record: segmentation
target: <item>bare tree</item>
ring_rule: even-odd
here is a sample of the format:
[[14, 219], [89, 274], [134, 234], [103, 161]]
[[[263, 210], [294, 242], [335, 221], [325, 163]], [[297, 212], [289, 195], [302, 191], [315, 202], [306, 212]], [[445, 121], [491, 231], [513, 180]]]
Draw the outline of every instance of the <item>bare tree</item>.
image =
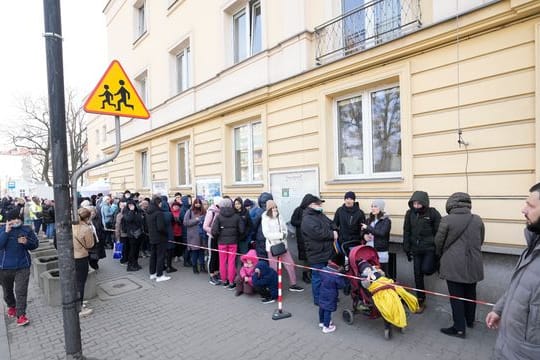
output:
[[[11, 128], [8, 132], [11, 142], [16, 148], [28, 149], [37, 165], [34, 169], [33, 176], [34, 180], [43, 181], [52, 187], [51, 174], [51, 131], [49, 119], [48, 102], [44, 96], [36, 99], [27, 97], [21, 100], [19, 106], [22, 120], [20, 124]], [[73, 170], [85, 164], [87, 160], [86, 157], [87, 141], [86, 126], [84, 119], [85, 114], [82, 108], [82, 102], [78, 100], [74, 90], [68, 90], [66, 94], [66, 126], [68, 146], [69, 170], [70, 177]]]

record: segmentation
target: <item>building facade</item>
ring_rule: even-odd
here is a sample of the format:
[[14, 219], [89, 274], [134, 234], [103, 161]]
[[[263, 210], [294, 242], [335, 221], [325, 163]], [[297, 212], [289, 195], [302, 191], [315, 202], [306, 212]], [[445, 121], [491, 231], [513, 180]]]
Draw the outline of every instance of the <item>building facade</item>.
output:
[[[152, 115], [149, 120], [122, 119], [122, 149], [116, 160], [89, 173], [90, 182], [107, 178], [115, 192], [130, 189], [149, 195], [154, 190], [209, 195], [217, 189], [223, 194], [255, 198], [263, 191], [271, 191], [288, 215], [306, 192], [318, 193], [326, 200], [325, 207], [330, 214], [341, 204], [345, 191], [355, 191], [362, 208], [367, 211], [373, 198], [385, 198], [387, 211], [393, 221], [392, 234], [400, 236], [408, 199], [415, 189], [429, 192], [433, 205], [444, 215], [447, 196], [459, 190], [472, 194], [474, 212], [482, 216], [486, 225], [486, 252], [516, 253], [523, 245], [523, 219], [520, 210], [529, 187], [537, 181], [540, 157], [537, 94], [540, 89], [540, 75], [536, 70], [540, 62], [540, 2], [532, 0], [471, 1], [413, 0], [181, 0], [159, 1], [109, 0], [104, 9], [107, 26], [109, 58], [120, 60]], [[114, 136], [113, 117], [93, 116], [88, 125], [90, 163], [113, 152]]]

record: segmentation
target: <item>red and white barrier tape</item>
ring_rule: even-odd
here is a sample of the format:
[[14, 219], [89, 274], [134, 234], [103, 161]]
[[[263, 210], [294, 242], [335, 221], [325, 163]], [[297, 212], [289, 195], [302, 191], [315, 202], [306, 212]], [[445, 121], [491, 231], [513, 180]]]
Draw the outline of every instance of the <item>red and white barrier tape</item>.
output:
[[[278, 285], [278, 308], [281, 309], [282, 290], [281, 287], [281, 269], [280, 264], [291, 265], [295, 267], [307, 270], [331, 273], [351, 279], [364, 281], [366, 278], [359, 277], [352, 275], [332, 272], [322, 269], [313, 268], [311, 267], [298, 264], [275, 260], [256, 256], [257, 259], [278, 263]], [[421, 292], [431, 295], [457, 300], [465, 301], [487, 306], [494, 306], [494, 304], [489, 302], [465, 298], [442, 293], [428, 290], [419, 289], [398, 283], [388, 284], [391, 286], [398, 286], [410, 291]], [[170, 241], [168, 242], [180, 245], [186, 245], [191, 247], [195, 247], [200, 249], [212, 251], [220, 253], [233, 254], [240, 256], [244, 255], [244, 254], [216, 249], [211, 249], [207, 247], [194, 245], [175, 241]]]

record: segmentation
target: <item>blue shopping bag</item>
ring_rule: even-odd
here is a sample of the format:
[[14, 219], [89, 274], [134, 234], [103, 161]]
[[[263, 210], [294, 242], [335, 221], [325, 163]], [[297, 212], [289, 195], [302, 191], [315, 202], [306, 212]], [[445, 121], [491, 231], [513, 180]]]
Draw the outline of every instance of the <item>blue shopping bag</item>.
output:
[[123, 245], [121, 242], [115, 242], [114, 244], [113, 255], [113, 259], [119, 259], [122, 257], [122, 253]]

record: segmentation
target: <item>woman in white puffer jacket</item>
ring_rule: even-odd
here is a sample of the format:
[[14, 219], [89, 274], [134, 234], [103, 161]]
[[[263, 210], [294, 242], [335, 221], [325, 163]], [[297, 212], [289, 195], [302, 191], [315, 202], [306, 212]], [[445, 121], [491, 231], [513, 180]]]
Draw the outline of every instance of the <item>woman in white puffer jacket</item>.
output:
[[[288, 249], [286, 238], [287, 232], [286, 226], [278, 210], [276, 203], [272, 200], [268, 200], [266, 204], [266, 211], [263, 213], [261, 222], [263, 234], [266, 240], [266, 249], [270, 262], [270, 266], [275, 270], [277, 270], [277, 257], [272, 256], [270, 249], [272, 246], [283, 242]], [[301, 292], [305, 289], [297, 285], [294, 260], [288, 250], [280, 256], [284, 266], [289, 276], [290, 282], [289, 291]]]

